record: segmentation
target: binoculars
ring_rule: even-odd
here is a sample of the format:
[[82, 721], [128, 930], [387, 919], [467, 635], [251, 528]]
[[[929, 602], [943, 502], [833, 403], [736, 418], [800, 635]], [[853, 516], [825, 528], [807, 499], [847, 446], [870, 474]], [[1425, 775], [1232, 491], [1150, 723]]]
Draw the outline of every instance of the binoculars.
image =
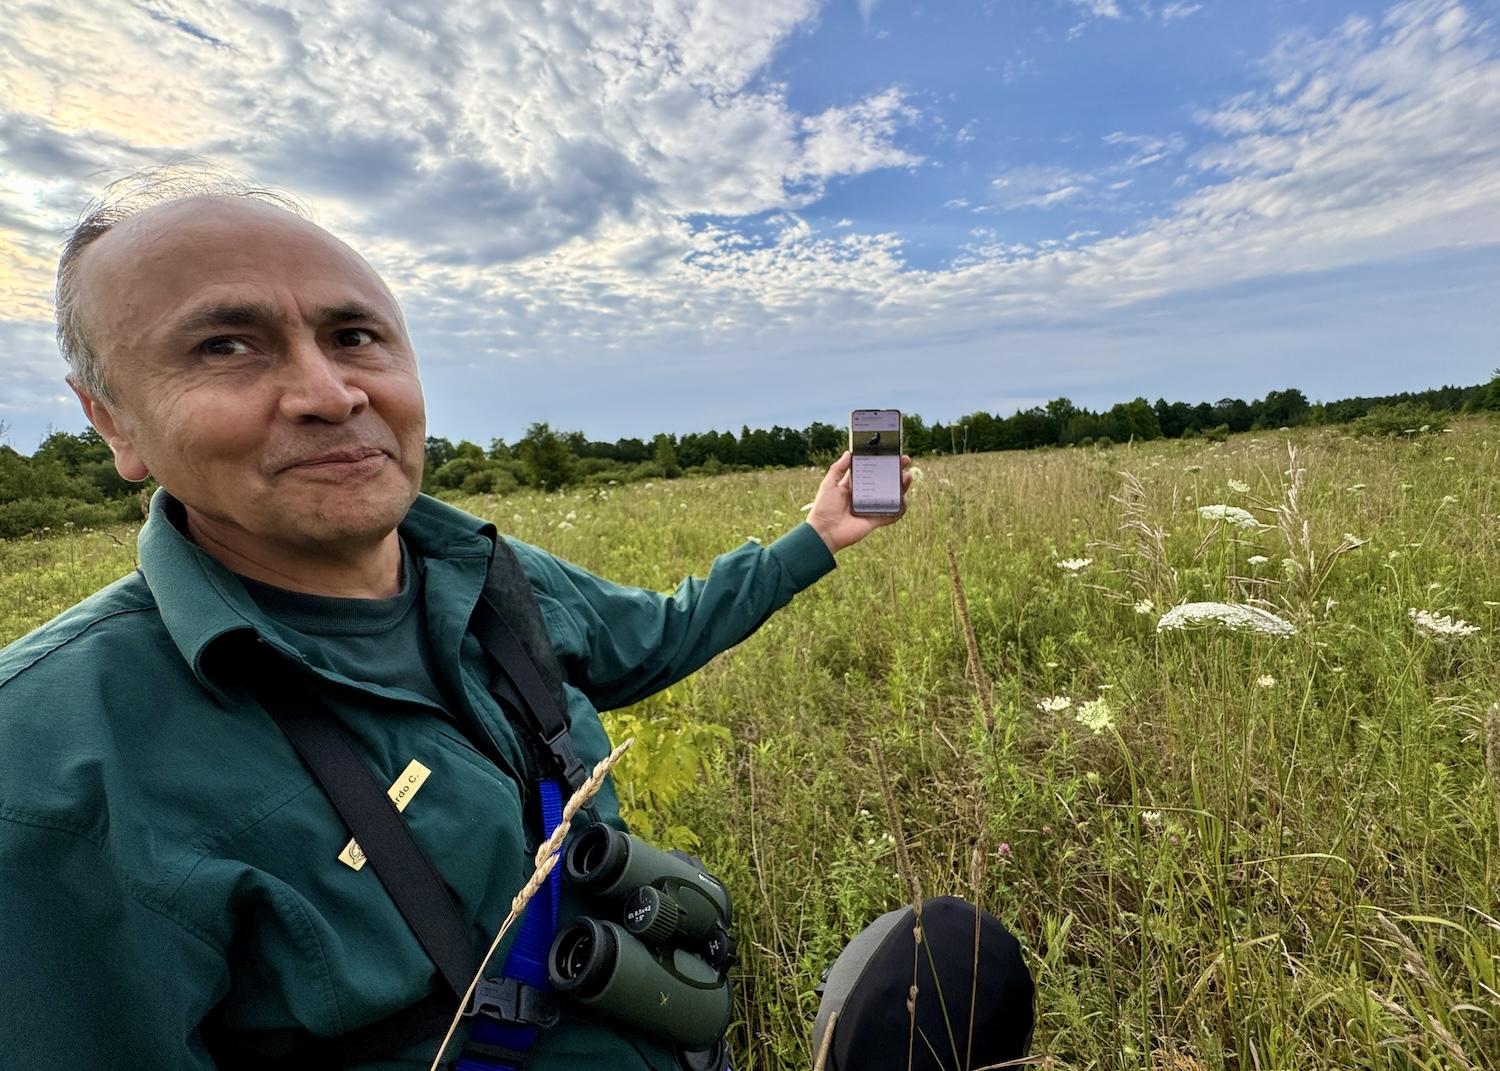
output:
[[554, 990], [615, 1019], [634, 1026], [695, 1055], [718, 1046], [731, 1016], [731, 995], [727, 972], [736, 958], [730, 933], [731, 903], [728, 891], [693, 859], [680, 852], [664, 852], [631, 835], [597, 822], [573, 838], [564, 858], [565, 874], [580, 890], [619, 911], [620, 922], [583, 916], [558, 931], [547, 956], [549, 979]]

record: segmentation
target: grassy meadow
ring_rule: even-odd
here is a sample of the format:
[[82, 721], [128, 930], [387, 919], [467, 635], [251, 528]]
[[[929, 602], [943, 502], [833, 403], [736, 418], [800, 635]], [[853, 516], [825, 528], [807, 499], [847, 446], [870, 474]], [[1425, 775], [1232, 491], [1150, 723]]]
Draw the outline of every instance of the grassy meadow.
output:
[[[695, 847], [732, 887], [742, 954], [733, 1041], [740, 1071], [808, 1068], [817, 976], [853, 933], [912, 894], [977, 896], [1022, 939], [1039, 988], [1034, 1063], [1049, 1067], [1174, 1071], [1326, 1068], [1459, 1069], [1500, 1067], [1500, 715], [1486, 716], [1500, 695], [1500, 422], [1470, 417], [1445, 433], [1372, 440], [1313, 429], [1197, 441], [924, 459], [906, 518], [840, 555], [838, 567], [751, 638], [674, 688], [609, 719], [640, 741], [622, 766], [622, 795], [641, 824], [662, 840]], [[748, 537], [769, 541], [799, 521], [821, 472], [797, 470], [460, 501], [510, 533], [618, 581], [666, 591]], [[0, 644], [16, 637], [134, 565], [132, 529], [0, 542]], [[1181, 602], [1256, 602], [1296, 629], [1289, 637], [1209, 625], [1158, 632], [1159, 616]], [[1251, 529], [1199, 514], [1209, 504], [1247, 509], [1263, 526]], [[1453, 618], [1413, 620], [1412, 609]]]

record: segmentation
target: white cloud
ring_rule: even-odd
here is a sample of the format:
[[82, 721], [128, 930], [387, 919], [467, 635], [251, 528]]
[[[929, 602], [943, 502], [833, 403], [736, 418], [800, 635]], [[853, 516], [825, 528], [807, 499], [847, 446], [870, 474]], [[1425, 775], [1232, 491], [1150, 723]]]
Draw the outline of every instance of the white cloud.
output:
[[1023, 166], [1006, 170], [991, 181], [992, 195], [997, 204], [1005, 208], [1049, 207], [1083, 195], [1085, 186], [1092, 183], [1092, 177], [1064, 169], [1041, 166]]
[[1079, 9], [1088, 17], [1096, 19], [1123, 19], [1125, 15], [1116, 0], [1066, 0], [1066, 2]]
[[1170, 2], [1162, 5], [1158, 11], [1158, 16], [1164, 24], [1188, 17], [1202, 10], [1203, 5], [1199, 3], [1175, 2]]
[[1191, 16], [1202, 10], [1202, 3], [1171, 0], [1161, 3], [1154, 3], [1149, 0], [1124, 0], [1124, 7], [1120, 0], [1061, 0], [1070, 10], [1077, 9], [1081, 14], [1080, 21], [1069, 28], [1066, 35], [1070, 40], [1078, 37], [1094, 23], [1114, 21], [1156, 21], [1166, 25]]
[[1182, 152], [1186, 143], [1185, 138], [1180, 134], [1175, 133], [1165, 136], [1133, 134], [1117, 131], [1104, 136], [1104, 144], [1115, 146], [1129, 146], [1132, 155], [1120, 166], [1126, 169], [1144, 167], [1165, 160]]

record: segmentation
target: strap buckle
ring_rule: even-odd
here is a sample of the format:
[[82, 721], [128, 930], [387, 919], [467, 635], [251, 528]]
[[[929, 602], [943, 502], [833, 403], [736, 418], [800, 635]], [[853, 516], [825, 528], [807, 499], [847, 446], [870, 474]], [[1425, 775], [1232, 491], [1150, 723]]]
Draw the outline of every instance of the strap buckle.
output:
[[566, 724], [549, 738], [544, 735], [542, 740], [562, 769], [563, 778], [570, 792], [575, 792], [586, 782], [589, 772], [572, 747], [571, 736]]
[[559, 1010], [555, 1000], [547, 993], [535, 987], [511, 978], [482, 979], [476, 987], [471, 1000], [461, 1013], [465, 1019], [480, 1014], [506, 1025], [546, 1029], [555, 1025], [559, 1018]]

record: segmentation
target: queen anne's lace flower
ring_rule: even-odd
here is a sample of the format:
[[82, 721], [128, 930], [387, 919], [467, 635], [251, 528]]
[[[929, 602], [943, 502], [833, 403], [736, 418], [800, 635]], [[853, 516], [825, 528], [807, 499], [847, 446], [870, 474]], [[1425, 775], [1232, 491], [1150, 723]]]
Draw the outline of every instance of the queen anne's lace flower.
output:
[[1269, 560], [1265, 555], [1256, 554], [1248, 557], [1247, 561], [1250, 565], [1255, 566], [1266, 564]]
[[1412, 608], [1407, 613], [1417, 631], [1436, 638], [1465, 637], [1480, 632], [1479, 627], [1454, 618], [1449, 615], [1440, 615], [1429, 611]]
[[1246, 482], [1235, 479], [1231, 479], [1227, 481], [1228, 490], [1241, 494], [1248, 493], [1250, 489], [1250, 485]]
[[1114, 727], [1113, 712], [1105, 699], [1102, 696], [1081, 705], [1075, 715], [1075, 719], [1082, 725], [1097, 735]]
[[1220, 521], [1240, 528], [1255, 529], [1262, 527], [1259, 521], [1248, 511], [1239, 507], [1222, 504], [1201, 505], [1196, 509], [1200, 516], [1206, 519]]
[[1045, 713], [1057, 713], [1072, 707], [1072, 699], [1066, 696], [1052, 696], [1040, 700], [1037, 704], [1037, 709]]
[[1077, 574], [1092, 564], [1093, 559], [1089, 558], [1069, 558], [1058, 561], [1056, 565], [1060, 568], [1071, 573]]
[[1234, 603], [1198, 602], [1178, 605], [1159, 618], [1157, 632], [1185, 629], [1192, 626], [1217, 623], [1236, 631], [1254, 632], [1277, 636], [1292, 636], [1297, 631], [1291, 623], [1265, 610], [1252, 606]]
[[1134, 604], [1133, 609], [1137, 614], [1148, 615], [1155, 612], [1155, 603], [1149, 598], [1143, 598]]

